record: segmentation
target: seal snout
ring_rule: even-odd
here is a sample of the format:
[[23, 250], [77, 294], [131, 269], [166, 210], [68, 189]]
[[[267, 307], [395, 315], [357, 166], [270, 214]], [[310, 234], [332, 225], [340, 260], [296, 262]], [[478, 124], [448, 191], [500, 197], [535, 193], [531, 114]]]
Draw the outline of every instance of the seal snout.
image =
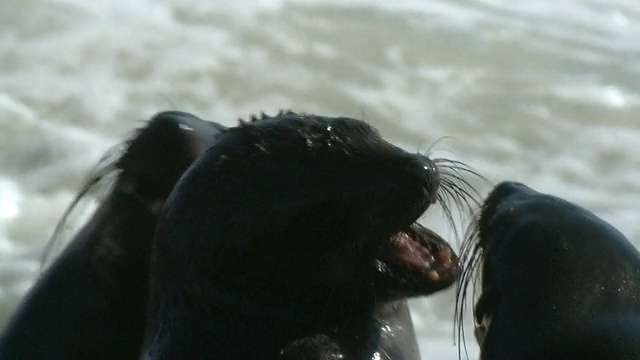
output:
[[[481, 210], [478, 226], [482, 234], [486, 233], [491, 224], [497, 221], [498, 223], [506, 216], [512, 217], [514, 212], [520, 205], [523, 200], [529, 198], [537, 193], [535, 191], [522, 183], [506, 181], [499, 184], [490, 192]], [[481, 243], [486, 244], [486, 236], [481, 236]]]
[[483, 216], [490, 216], [503, 204], [509, 204], [513, 203], [518, 199], [524, 196], [528, 196], [536, 192], [524, 184], [516, 182], [506, 181], [497, 185], [491, 192], [486, 199], [483, 212]]
[[417, 153], [415, 159], [410, 162], [409, 166], [409, 170], [418, 176], [423, 182], [423, 187], [428, 194], [430, 203], [433, 204], [437, 202], [437, 196], [440, 183], [440, 176], [438, 168], [434, 162], [428, 157]]

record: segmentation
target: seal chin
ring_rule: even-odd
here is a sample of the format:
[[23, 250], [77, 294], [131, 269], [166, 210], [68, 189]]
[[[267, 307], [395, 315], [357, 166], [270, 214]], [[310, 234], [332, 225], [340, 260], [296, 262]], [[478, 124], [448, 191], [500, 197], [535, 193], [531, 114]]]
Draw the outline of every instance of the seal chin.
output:
[[427, 295], [447, 287], [454, 282], [458, 273], [458, 259], [454, 252], [446, 241], [436, 233], [416, 223], [395, 234], [380, 246], [379, 252], [375, 260], [379, 276], [386, 278], [389, 289], [399, 297], [415, 295]]

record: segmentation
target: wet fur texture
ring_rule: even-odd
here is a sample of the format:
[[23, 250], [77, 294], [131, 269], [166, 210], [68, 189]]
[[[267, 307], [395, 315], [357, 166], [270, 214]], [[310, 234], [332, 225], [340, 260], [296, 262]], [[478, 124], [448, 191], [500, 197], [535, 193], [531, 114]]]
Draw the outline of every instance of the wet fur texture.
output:
[[65, 249], [43, 273], [21, 303], [0, 337], [0, 359], [138, 359], [145, 325], [148, 290], [148, 259], [159, 210], [177, 180], [198, 155], [214, 141], [216, 136], [225, 127], [204, 121], [186, 113], [176, 112], [164, 112], [156, 115], [128, 141], [110, 151], [94, 169], [58, 226], [51, 243], [58, 239], [70, 212], [80, 200], [95, 188], [106, 187], [106, 194], [92, 217], [76, 234]]
[[[424, 155], [406, 152], [384, 141], [373, 127], [359, 120], [282, 112], [277, 116], [230, 129], [188, 170], [172, 192], [160, 221], [152, 254], [149, 317], [145, 347], [146, 359], [202, 358], [271, 359], [282, 357], [365, 359], [387, 356], [379, 350], [384, 328], [380, 309], [395, 301], [436, 292], [453, 284], [457, 270], [443, 271], [441, 279], [429, 280], [420, 270], [391, 266], [383, 250], [399, 231], [408, 231], [426, 237], [434, 236], [427, 230], [413, 224], [432, 202], [454, 194], [454, 204], [464, 203], [460, 195], [469, 191], [459, 174], [466, 169], [461, 164], [444, 160], [433, 161]], [[452, 251], [446, 242], [438, 242], [434, 253]]]
[[[195, 159], [228, 130], [219, 124], [204, 121], [190, 114], [172, 111], [157, 114], [129, 140], [110, 151], [96, 166], [59, 224], [47, 250], [43, 263], [50, 255], [52, 245], [60, 238], [70, 213], [85, 196], [96, 189], [104, 193], [95, 214], [78, 232], [65, 249], [43, 273], [21, 304], [0, 338], [0, 359], [139, 359], [146, 320], [149, 256], [160, 209], [178, 180]], [[347, 341], [347, 345], [338, 342], [333, 332], [302, 336], [283, 346], [279, 355], [283, 358], [328, 359], [344, 356], [345, 349], [364, 348], [379, 353], [382, 359], [420, 359], [408, 307], [401, 295], [385, 294], [391, 299], [400, 299], [381, 302], [364, 316], [357, 315], [348, 320], [357, 324], [365, 324], [363, 342]], [[475, 174], [461, 163], [437, 158], [434, 162], [439, 169], [441, 186], [437, 196], [439, 204], [445, 207], [446, 214], [451, 217], [451, 206], [469, 206], [468, 200], [473, 189], [465, 181], [463, 175]], [[284, 316], [295, 320], [304, 319], [306, 315], [286, 307], [270, 307], [252, 299], [253, 294], [250, 290], [245, 298], [221, 286], [220, 297], [232, 302], [244, 299], [248, 309], [258, 312], [284, 311]], [[240, 128], [272, 117], [263, 114], [241, 123]], [[252, 183], [265, 182], [249, 171], [242, 175]], [[239, 322], [245, 316], [254, 321], [250, 311], [228, 320]], [[311, 136], [304, 139], [306, 145], [324, 141]], [[258, 140], [254, 146], [261, 152], [268, 151]], [[299, 117], [291, 112], [281, 112], [277, 116]], [[335, 272], [326, 276], [329, 281], [340, 276]], [[336, 308], [335, 315], [344, 314], [345, 309]], [[304, 232], [299, 235], [302, 242], [307, 240]], [[318, 211], [319, 216], [332, 214]], [[373, 342], [366, 341], [373, 334]]]
[[540, 193], [522, 184], [507, 182], [497, 185], [487, 198], [462, 252], [465, 269], [459, 287], [459, 315], [470, 285], [477, 294], [474, 313], [482, 360], [509, 359], [637, 359], [640, 355], [640, 253], [619, 231], [586, 209], [559, 198]]

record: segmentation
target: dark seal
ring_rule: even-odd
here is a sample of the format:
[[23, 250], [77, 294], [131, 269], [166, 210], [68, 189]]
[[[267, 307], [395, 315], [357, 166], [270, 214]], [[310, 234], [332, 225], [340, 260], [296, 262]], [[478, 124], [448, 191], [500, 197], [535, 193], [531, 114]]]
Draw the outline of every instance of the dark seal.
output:
[[480, 295], [475, 305], [476, 335], [481, 348], [481, 360], [508, 359], [639, 359], [640, 352], [640, 254], [623, 234], [588, 210], [560, 198], [539, 193], [519, 183], [506, 182], [495, 187], [486, 200], [475, 225], [474, 234], [466, 244], [462, 252], [466, 268], [462, 277], [459, 296], [464, 297], [467, 286], [473, 282], [479, 267], [481, 275]]
[[[166, 198], [178, 179], [195, 158], [214, 142], [217, 134], [224, 130], [222, 126], [202, 120], [190, 114], [175, 111], [157, 114], [127, 142], [112, 152], [98, 165], [72, 204], [71, 208], [92, 189], [110, 177], [115, 177], [112, 187], [91, 218], [77, 233], [65, 250], [41, 276], [22, 302], [0, 337], [0, 359], [133, 359], [139, 356], [146, 320], [146, 308], [148, 289], [148, 258], [159, 211]], [[65, 222], [66, 214], [58, 228], [63, 229]]]
[[[406, 152], [382, 139], [376, 129], [360, 120], [285, 113], [274, 117], [230, 128], [187, 170], [170, 195], [159, 221], [151, 256], [149, 314], [143, 359], [288, 359], [370, 359], [399, 358], [382, 352], [379, 344], [387, 331], [379, 310], [390, 303], [413, 296], [428, 295], [451, 286], [458, 273], [457, 259], [447, 242], [433, 232], [417, 224], [417, 219], [444, 194], [458, 194], [467, 190], [452, 187], [457, 181], [442, 170], [447, 161], [433, 161], [424, 155]], [[457, 163], [449, 162], [450, 168], [458, 171]]]

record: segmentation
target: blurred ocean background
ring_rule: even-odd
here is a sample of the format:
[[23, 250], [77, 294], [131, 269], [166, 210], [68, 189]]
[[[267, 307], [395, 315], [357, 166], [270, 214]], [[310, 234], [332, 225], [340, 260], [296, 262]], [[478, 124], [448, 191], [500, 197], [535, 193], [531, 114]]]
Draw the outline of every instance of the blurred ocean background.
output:
[[[283, 108], [328, 115], [343, 115], [362, 118], [379, 128], [385, 138], [411, 151], [424, 151], [438, 138], [449, 137], [438, 143], [439, 155], [464, 161], [495, 183], [505, 179], [520, 180], [541, 191], [559, 195], [595, 211], [640, 245], [640, 2], [633, 0], [560, 0], [545, 2], [514, 0], [408, 1], [198, 0], [3, 0], [0, 4], [0, 325], [4, 323], [38, 272], [38, 259], [55, 225], [87, 173], [103, 152], [125, 138], [157, 111], [177, 109], [228, 125], [261, 110], [271, 113]], [[453, 337], [453, 291], [411, 302], [424, 359], [457, 359], [457, 349]], [[455, 243], [454, 235], [438, 210], [422, 220]], [[470, 358], [476, 358], [477, 346], [469, 332], [467, 346]], [[475, 180], [482, 195], [490, 188]], [[87, 203], [83, 212], [91, 212], [93, 204]]]

